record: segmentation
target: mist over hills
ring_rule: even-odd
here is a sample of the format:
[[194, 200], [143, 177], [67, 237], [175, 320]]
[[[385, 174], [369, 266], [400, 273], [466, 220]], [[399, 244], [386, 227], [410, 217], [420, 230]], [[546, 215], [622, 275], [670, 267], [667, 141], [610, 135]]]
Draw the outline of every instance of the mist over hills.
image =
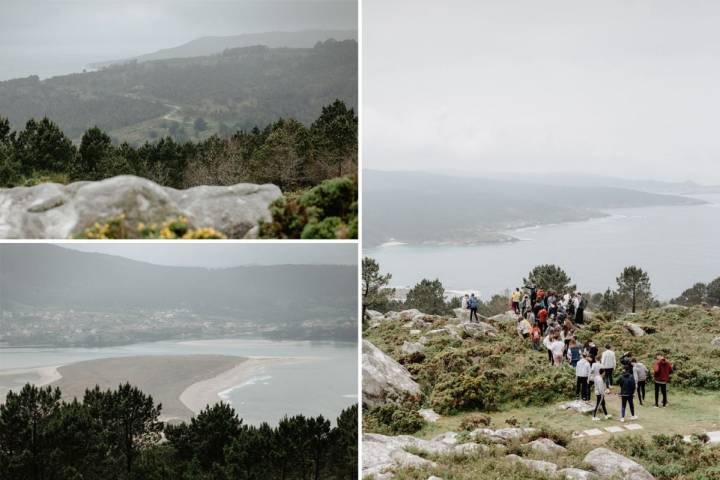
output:
[[535, 180], [518, 180], [465, 176], [451, 176], [419, 172], [396, 172], [365, 170], [364, 175], [363, 233], [365, 245], [372, 247], [391, 240], [415, 244], [426, 243], [474, 243], [511, 240], [501, 231], [522, 226], [584, 220], [605, 215], [602, 209], [669, 205], [683, 205], [700, 204], [700, 200], [674, 195], [665, 195], [630, 189], [587, 184], [543, 182], [542, 177]]
[[311, 48], [317, 43], [331, 39], [339, 41], [346, 40], [358, 40], [357, 30], [304, 30], [291, 32], [285, 31], [254, 33], [226, 36], [210, 36], [198, 38], [178, 46], [159, 50], [155, 52], [124, 59], [95, 62], [88, 65], [94, 68], [102, 68], [112, 65], [135, 61], [142, 62], [175, 58], [185, 58], [210, 55], [220, 53], [227, 49], [260, 45], [272, 48]]
[[[188, 320], [181, 319], [153, 337], [173, 337], [177, 333], [203, 333], [202, 325], [214, 322], [237, 334], [234, 324], [243, 325], [245, 329], [267, 330], [268, 326], [302, 336], [304, 321], [324, 326], [332, 337], [336, 328], [356, 324], [356, 311], [357, 272], [354, 266], [330, 265], [279, 265], [234, 267], [222, 269], [159, 266], [104, 254], [80, 252], [51, 245], [35, 244], [31, 245], [5, 244], [0, 249], [0, 321], [7, 322], [5, 329], [23, 321], [36, 322], [42, 312], [59, 312], [68, 317], [68, 322], [74, 321], [71, 311], [110, 313], [109, 324], [117, 313], [118, 318], [139, 312], [137, 322], [144, 322], [148, 312], [186, 311]], [[190, 324], [197, 324], [196, 330], [188, 330]], [[143, 330], [130, 326], [124, 331]], [[15, 312], [8, 321], [7, 312]], [[80, 325], [80, 329], [87, 329], [89, 325]], [[206, 334], [218, 334], [217, 329]]]
[[[226, 135], [240, 129], [261, 128], [281, 118], [293, 118], [308, 125], [318, 117], [323, 107], [338, 99], [357, 109], [358, 46], [355, 40], [328, 40], [307, 48], [271, 48], [259, 45], [227, 49], [213, 55], [129, 63], [111, 66], [98, 71], [59, 76], [42, 81], [36, 76], [0, 82], [0, 114], [8, 118], [15, 129], [19, 129], [30, 119], [46, 116], [58, 124], [69, 137], [77, 139], [89, 128], [98, 126], [118, 140], [140, 143], [162, 136], [171, 136], [179, 140], [191, 138], [206, 138], [216, 133]], [[203, 120], [201, 129], [195, 128], [197, 118]]]

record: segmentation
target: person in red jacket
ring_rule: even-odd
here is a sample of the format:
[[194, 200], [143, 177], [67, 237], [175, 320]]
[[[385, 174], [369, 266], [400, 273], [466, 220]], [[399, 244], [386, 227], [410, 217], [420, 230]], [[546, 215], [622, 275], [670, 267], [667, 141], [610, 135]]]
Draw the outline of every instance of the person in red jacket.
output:
[[662, 392], [663, 402], [662, 406], [667, 407], [667, 384], [670, 379], [670, 375], [673, 371], [673, 366], [661, 353], [657, 353], [656, 357], [656, 361], [653, 366], [653, 374], [655, 386], [655, 408], [658, 408], [659, 393]]

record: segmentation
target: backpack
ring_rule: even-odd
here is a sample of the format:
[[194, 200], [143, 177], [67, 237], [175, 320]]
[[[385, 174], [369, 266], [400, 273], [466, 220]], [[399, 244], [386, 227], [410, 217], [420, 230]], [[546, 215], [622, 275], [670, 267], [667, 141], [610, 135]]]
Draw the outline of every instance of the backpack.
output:
[[476, 309], [478, 306], [478, 301], [476, 297], [470, 297], [470, 299], [468, 301], [468, 307], [472, 309]]

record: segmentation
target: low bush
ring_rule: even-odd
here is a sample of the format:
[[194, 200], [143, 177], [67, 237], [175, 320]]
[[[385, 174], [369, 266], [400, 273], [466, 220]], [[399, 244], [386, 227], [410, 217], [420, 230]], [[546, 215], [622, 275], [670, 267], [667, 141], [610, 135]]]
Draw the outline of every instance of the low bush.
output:
[[390, 403], [368, 410], [363, 415], [364, 428], [366, 431], [391, 435], [415, 433], [425, 425], [425, 421], [421, 415], [417, 412], [417, 406], [413, 404], [401, 404]]
[[327, 180], [309, 190], [288, 194], [274, 202], [271, 206], [272, 222], [260, 222], [259, 238], [274, 238], [287, 239], [291, 238], [312, 239], [356, 239], [358, 235], [358, 181], [355, 175]]
[[170, 219], [160, 225], [154, 224], [147, 225], [140, 223], [135, 227], [131, 226], [123, 214], [104, 223], [97, 223], [86, 229], [75, 238], [100, 240], [111, 239], [133, 239], [137, 238], [144, 239], [227, 239], [225, 235], [211, 228], [194, 228], [184, 216]]

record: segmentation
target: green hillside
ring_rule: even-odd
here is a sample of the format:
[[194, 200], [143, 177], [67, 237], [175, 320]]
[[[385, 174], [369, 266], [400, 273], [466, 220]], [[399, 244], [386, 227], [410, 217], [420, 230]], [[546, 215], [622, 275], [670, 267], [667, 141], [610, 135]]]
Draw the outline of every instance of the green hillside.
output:
[[31, 118], [49, 117], [60, 125], [68, 136], [76, 140], [90, 127], [99, 126], [117, 140], [139, 143], [168, 135], [178, 140], [207, 138], [215, 133], [226, 135], [237, 130], [263, 127], [278, 119], [291, 117], [307, 125], [320, 114], [322, 107], [338, 99], [353, 107], [357, 107], [357, 78], [358, 66], [357, 43], [353, 40], [339, 41], [329, 40], [308, 48], [272, 48], [261, 46], [235, 48], [210, 56], [127, 63], [108, 67], [99, 71], [60, 76], [41, 81], [36, 77], [0, 82], [0, 115], [7, 117], [15, 128], [20, 128]]

